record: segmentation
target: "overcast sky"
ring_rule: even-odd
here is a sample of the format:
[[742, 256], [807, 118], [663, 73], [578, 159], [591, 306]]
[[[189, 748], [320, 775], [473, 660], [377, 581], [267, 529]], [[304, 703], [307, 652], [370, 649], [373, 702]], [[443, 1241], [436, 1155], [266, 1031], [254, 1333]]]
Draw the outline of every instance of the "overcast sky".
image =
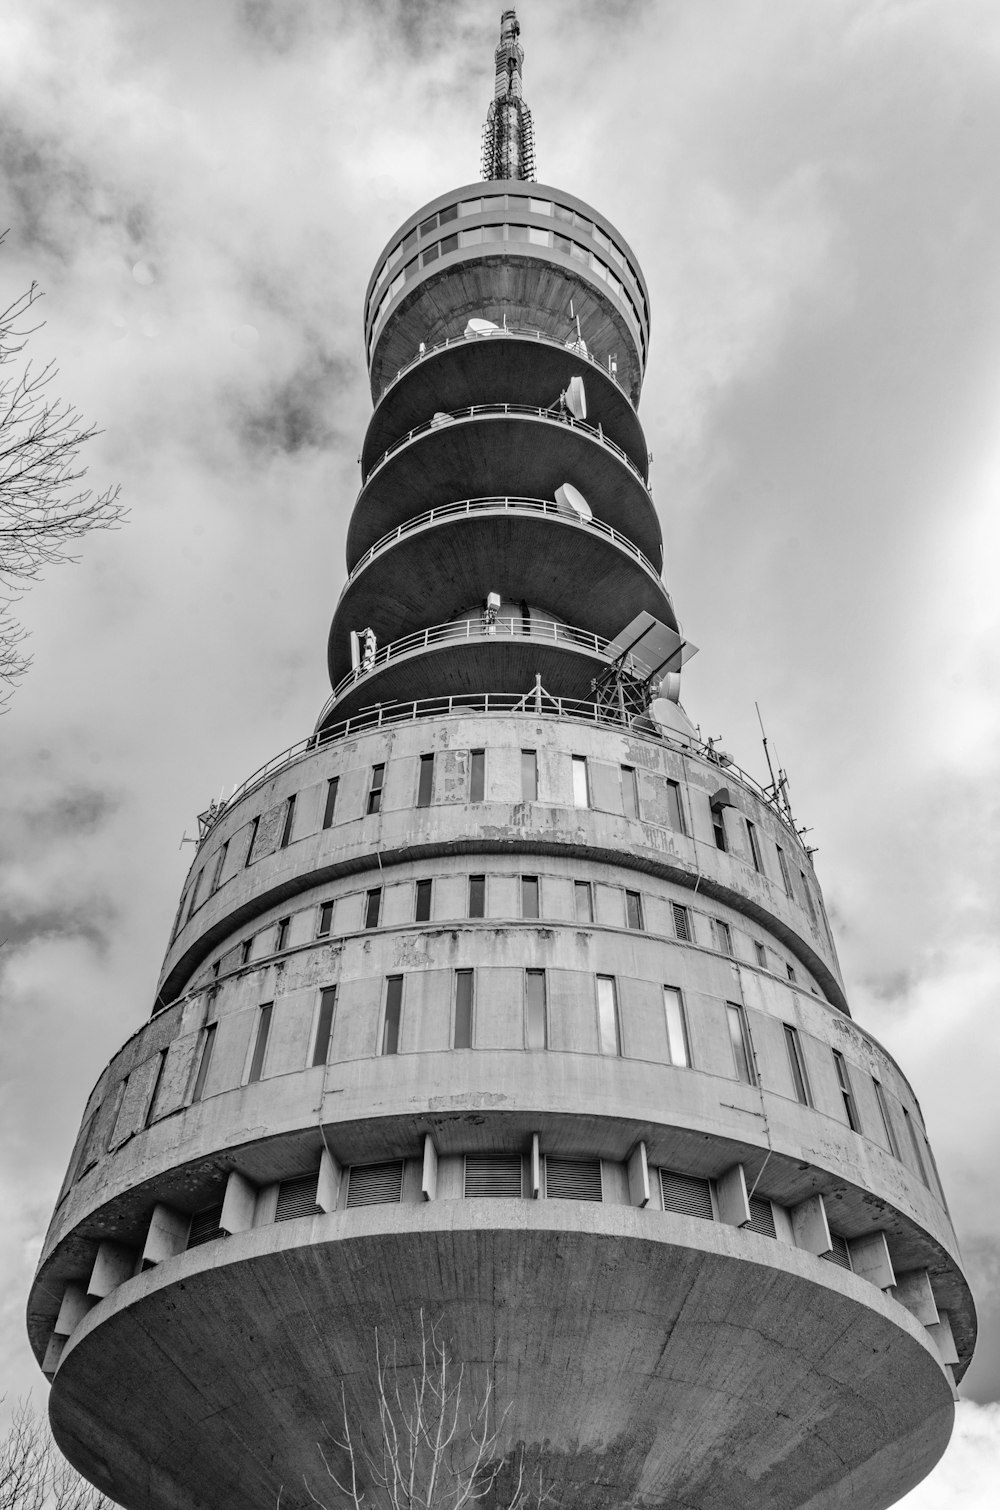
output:
[[[906, 1510], [992, 1507], [1000, 1471], [1000, 944], [997, 937], [1000, 433], [1000, 5], [988, 0], [530, 0], [519, 6], [540, 177], [605, 211], [637, 252], [651, 288], [653, 339], [642, 407], [666, 544], [666, 576], [687, 633], [700, 647], [681, 694], [693, 719], [762, 776], [754, 699], [789, 777], [797, 819], [809, 825], [855, 1016], [898, 1057], [922, 1101], [984, 1328], [951, 1449]], [[369, 402], [363, 366], [361, 300], [378, 253], [399, 222], [430, 197], [476, 179], [500, 8], [495, 0], [141, 0], [5, 0], [0, 26], [0, 291], [5, 304], [36, 278], [47, 292], [34, 353], [60, 361], [58, 388], [105, 431], [88, 452], [93, 483], [121, 482], [131, 516], [125, 529], [87, 541], [79, 564], [52, 570], [21, 606], [36, 664], [0, 726], [0, 1042], [0, 1393], [46, 1392], [22, 1335], [26, 1289], [88, 1091], [106, 1061], [147, 1016], [199, 809], [309, 729], [325, 696], [325, 635], [344, 574], [344, 540]]]

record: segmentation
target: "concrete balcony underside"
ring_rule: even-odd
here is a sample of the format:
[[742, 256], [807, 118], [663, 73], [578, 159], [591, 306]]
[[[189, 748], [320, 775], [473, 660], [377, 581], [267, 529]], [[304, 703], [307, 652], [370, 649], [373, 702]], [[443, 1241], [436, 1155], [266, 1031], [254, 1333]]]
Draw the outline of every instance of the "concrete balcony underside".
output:
[[[524, 600], [562, 621], [581, 625], [611, 640], [641, 609], [668, 623], [674, 615], [665, 586], [629, 544], [572, 515], [532, 502], [474, 500], [466, 512], [432, 520], [391, 540], [345, 587], [332, 622], [329, 645], [329, 674], [334, 687], [351, 669], [351, 631], [371, 626], [381, 646], [486, 600], [488, 592], [497, 591], [504, 602]], [[435, 581], [433, 602], [428, 599], [427, 582]]]
[[362, 476], [367, 476], [378, 457], [403, 435], [439, 411], [452, 412], [477, 402], [507, 402], [544, 407], [552, 405], [575, 375], [582, 379], [586, 393], [588, 422], [602, 430], [627, 453], [645, 478], [648, 472], [647, 448], [639, 419], [624, 391], [603, 367], [567, 347], [561, 339], [499, 329], [488, 337], [459, 337], [411, 364], [390, 386], [376, 408], [368, 428], [362, 452]]
[[349, 526], [347, 545], [348, 568], [351, 572], [363, 554], [380, 538], [426, 509], [458, 499], [496, 495], [553, 498], [560, 485], [570, 482], [584, 495], [596, 515], [631, 540], [659, 571], [662, 567], [662, 535], [650, 494], [631, 464], [582, 426], [530, 411], [506, 413], [499, 407], [453, 417], [436, 428], [427, 428], [399, 445], [377, 467], [360, 492]]
[[505, 1445], [577, 1505], [598, 1510], [627, 1503], [750, 1510], [828, 1509], [845, 1502], [875, 1510], [911, 1488], [941, 1455], [951, 1432], [953, 1405], [949, 1383], [920, 1324], [865, 1281], [763, 1237], [676, 1215], [655, 1223], [642, 1211], [571, 1203], [482, 1200], [348, 1211], [254, 1230], [180, 1255], [123, 1284], [84, 1318], [63, 1354], [49, 1403], [55, 1436], [68, 1459], [129, 1510], [236, 1505], [258, 1510], [309, 1505], [304, 1479], [320, 1495], [329, 1487], [317, 1445], [338, 1431], [343, 1387], [353, 1432], [375, 1448], [374, 1331], [394, 1343], [404, 1369], [417, 1362], [420, 1316], [443, 1319], [443, 1335], [478, 1385], [491, 1368], [501, 1408], [510, 1403]]

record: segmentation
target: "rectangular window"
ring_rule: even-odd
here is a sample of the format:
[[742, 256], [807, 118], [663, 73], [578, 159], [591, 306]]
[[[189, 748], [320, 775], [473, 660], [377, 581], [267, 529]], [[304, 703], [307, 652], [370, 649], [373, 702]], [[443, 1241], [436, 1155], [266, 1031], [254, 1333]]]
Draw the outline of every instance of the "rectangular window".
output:
[[470, 752], [470, 802], [475, 803], [483, 802], [485, 798], [485, 749], [475, 749]]
[[328, 901], [321, 904], [318, 924], [317, 937], [324, 937], [329, 935], [331, 931], [334, 908], [334, 901]]
[[339, 776], [328, 779], [322, 825], [322, 829], [329, 829], [333, 824], [339, 786]]
[[290, 926], [290, 918], [286, 917], [278, 921], [275, 948], [275, 952], [281, 952], [286, 948]]
[[387, 977], [385, 1012], [381, 1050], [383, 1056], [398, 1054], [402, 998], [403, 979], [401, 975]]
[[789, 982], [794, 983], [796, 980], [796, 973], [793, 965], [786, 963], [786, 971]]
[[686, 832], [683, 817], [680, 794], [680, 785], [675, 781], [668, 780], [666, 784], [668, 809], [670, 826], [676, 831], [682, 834]]
[[597, 990], [599, 1037], [600, 1052], [609, 1055], [621, 1055], [621, 1038], [616, 983], [613, 977], [598, 975], [597, 980]]
[[382, 894], [381, 886], [367, 891], [366, 900], [364, 928], [376, 928], [379, 924]]
[[634, 768], [623, 766], [620, 769], [621, 791], [624, 815], [630, 819], [639, 819], [639, 805], [637, 775]]
[[373, 765], [369, 794], [367, 801], [367, 814], [371, 815], [380, 813], [384, 780], [385, 764]]
[[744, 1009], [737, 1004], [727, 1003], [727, 1013], [730, 1037], [737, 1078], [748, 1085], [756, 1085], [756, 1078], [754, 1073], [752, 1049]]
[[593, 923], [593, 899], [591, 883], [578, 881], [574, 885], [575, 918], [578, 922]]
[[252, 820], [250, 828], [250, 835], [244, 863], [244, 868], [248, 867], [252, 863], [254, 846], [260, 823], [260, 814]]
[[789, 1024], [783, 1024], [787, 1052], [796, 1098], [803, 1105], [812, 1106], [804, 1058], [797, 1030]]
[[790, 874], [786, 857], [782, 848], [776, 845], [779, 867], [782, 879], [783, 888], [787, 897], [793, 898], [794, 894], [791, 882]]
[[671, 903], [674, 930], [677, 938], [682, 941], [690, 942], [692, 938], [689, 909], [679, 904]]
[[472, 970], [457, 970], [455, 974], [455, 1011], [453, 1044], [456, 1049], [472, 1048], [473, 1030], [473, 1014], [474, 984]]
[[254, 942], [254, 937], [253, 936], [243, 941], [241, 947], [241, 964], [246, 964], [251, 960]]
[[876, 1100], [878, 1104], [888, 1147], [895, 1158], [900, 1160], [900, 1153], [898, 1143], [890, 1116], [888, 1103], [881, 1083], [872, 1076]]
[[920, 1148], [912, 1118], [907, 1108], [902, 1106], [903, 1117], [913, 1151], [918, 1172], [923, 1183], [929, 1187], [929, 1182], [925, 1163]]
[[248, 1083], [255, 1083], [261, 1079], [266, 1052], [273, 1006], [273, 1002], [261, 1005], [259, 1011], [256, 1036], [248, 1079]]
[[712, 820], [714, 840], [717, 849], [722, 852], [728, 852], [728, 847], [724, 816], [724, 807], [713, 804], [710, 809]]
[[168, 1050], [164, 1049], [159, 1052], [159, 1058], [151, 1094], [149, 1100], [144, 1124], [147, 1128], [152, 1122], [155, 1114], [156, 1102], [164, 1072]]
[[625, 894], [626, 912], [626, 924], [629, 929], [642, 931], [644, 927], [642, 901], [641, 894], [637, 892], [626, 890]]
[[749, 819], [745, 819], [746, 826], [752, 862], [754, 867], [757, 872], [762, 872], [761, 858], [758, 839], [755, 826]]
[[293, 827], [296, 798], [294, 794], [287, 799], [279, 848], [286, 848], [291, 840]]
[[336, 998], [336, 986], [322, 989], [312, 1060], [312, 1066], [326, 1064], [330, 1046]]
[[586, 808], [590, 806], [590, 797], [587, 764], [586, 757], [572, 756], [572, 786], [574, 807]]
[[196, 907], [201, 883], [204, 873], [203, 868], [196, 877], [190, 893], [190, 899], [187, 912], [187, 920], [190, 920]]
[[690, 1067], [690, 1052], [686, 1021], [680, 989], [664, 986], [663, 990], [669, 1060], [674, 1066]]
[[431, 915], [432, 891], [433, 883], [429, 878], [416, 882], [415, 899], [415, 922], [429, 922]]
[[526, 1047], [530, 1049], [547, 1049], [547, 1011], [545, 974], [544, 970], [525, 970], [525, 1029]]
[[733, 958], [733, 946], [730, 926], [724, 920], [714, 919], [714, 925], [719, 952]]
[[763, 969], [767, 969], [767, 959], [765, 947], [758, 941], [754, 941], [754, 947], [757, 966]]
[[230, 841], [226, 840], [222, 845], [219, 851], [217, 861], [213, 875], [210, 889], [210, 893], [214, 893], [218, 887], [223, 869], [226, 859]]
[[833, 1058], [848, 1124], [853, 1132], [857, 1133], [861, 1131], [855, 1100], [846, 1061], [841, 1053], [836, 1050], [832, 1050]]
[[815, 927], [817, 923], [817, 918], [808, 882], [804, 871], [799, 870], [800, 878], [802, 885], [806, 906], [811, 920]]
[[469, 918], [485, 918], [485, 903], [486, 881], [485, 875], [474, 875], [469, 877], [468, 914]]
[[537, 756], [536, 750], [521, 750], [521, 789], [522, 801], [529, 802], [537, 800], [538, 794]]
[[539, 882], [537, 877], [523, 876], [521, 880], [521, 913], [523, 918], [536, 919], [540, 916], [539, 905]]
[[434, 764], [434, 753], [420, 755], [420, 761], [417, 799], [417, 808], [430, 807], [432, 799]]

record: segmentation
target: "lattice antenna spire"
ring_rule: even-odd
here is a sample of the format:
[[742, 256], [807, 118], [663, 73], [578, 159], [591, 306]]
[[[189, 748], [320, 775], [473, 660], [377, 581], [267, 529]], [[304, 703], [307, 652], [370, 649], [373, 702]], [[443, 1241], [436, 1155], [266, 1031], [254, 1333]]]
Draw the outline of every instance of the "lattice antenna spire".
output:
[[482, 175], [485, 180], [518, 179], [535, 181], [535, 160], [532, 116], [522, 96], [523, 50], [518, 40], [520, 29], [515, 10], [511, 8], [502, 11], [500, 41], [495, 53], [496, 70], [494, 99], [490, 103], [483, 132]]

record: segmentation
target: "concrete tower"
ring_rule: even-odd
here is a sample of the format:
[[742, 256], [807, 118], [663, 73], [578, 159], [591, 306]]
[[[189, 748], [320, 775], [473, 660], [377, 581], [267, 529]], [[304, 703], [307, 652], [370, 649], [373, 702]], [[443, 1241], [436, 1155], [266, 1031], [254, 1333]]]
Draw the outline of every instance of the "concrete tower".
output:
[[606, 217], [571, 194], [534, 183], [515, 14], [504, 12], [483, 180], [442, 195], [407, 219], [379, 257], [364, 302], [373, 405], [328, 653], [333, 692], [315, 728], [204, 815], [151, 1016], [112, 1060], [91, 1095], [29, 1300], [30, 1333], [51, 1386], [51, 1420], [65, 1453], [126, 1507], [254, 1507], [297, 1506], [345, 1398], [360, 1435], [375, 1430], [373, 1328], [412, 1363], [421, 1313], [437, 1319], [455, 1357], [493, 1372], [512, 1453], [522, 1446], [566, 1506], [885, 1507], [940, 1457], [952, 1426], [954, 1390], [973, 1349], [974, 1312], [917, 1100], [897, 1064], [850, 1015], [816, 877], [780, 788], [764, 788], [696, 735], [676, 697], [686, 646], [661, 576], [662, 546], [637, 408], [649, 342], [648, 292], [635, 254]]

